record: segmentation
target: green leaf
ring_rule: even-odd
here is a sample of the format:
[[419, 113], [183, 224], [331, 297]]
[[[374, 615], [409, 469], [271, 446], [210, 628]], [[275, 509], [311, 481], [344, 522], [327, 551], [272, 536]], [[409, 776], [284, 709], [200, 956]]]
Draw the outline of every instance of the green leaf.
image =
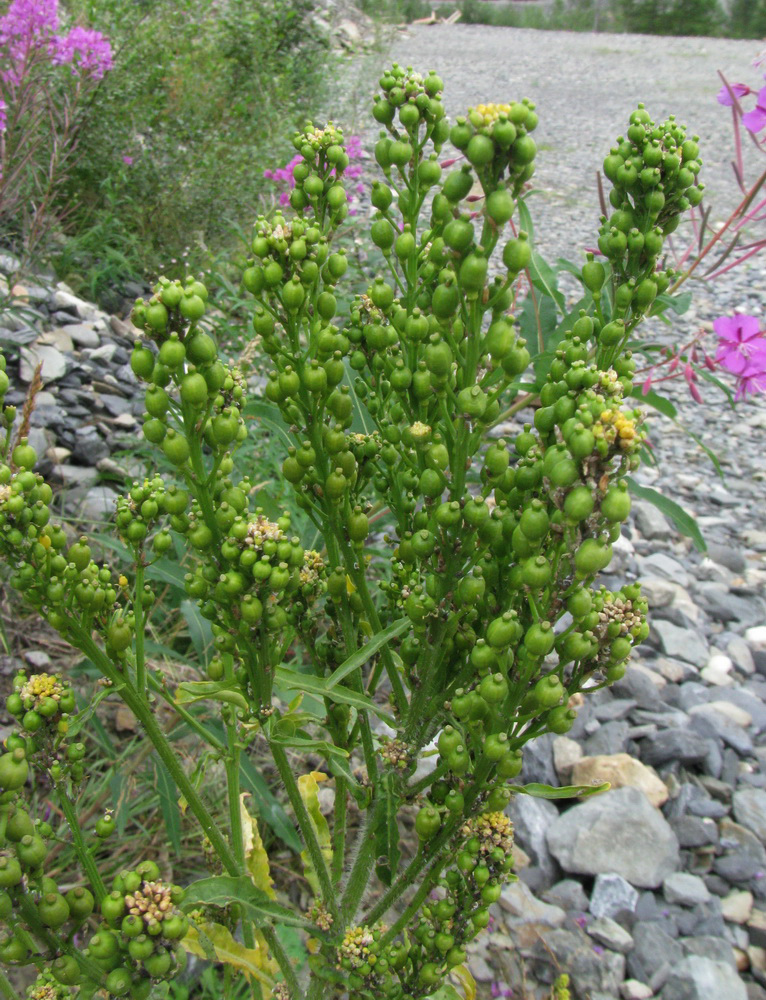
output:
[[158, 560], [147, 568], [145, 574], [147, 578], [158, 580], [168, 584], [180, 592], [185, 593], [185, 572], [178, 564], [168, 559], [163, 559]]
[[208, 660], [207, 652], [213, 641], [212, 632], [210, 622], [201, 615], [197, 603], [187, 599], [182, 601], [180, 607], [181, 613], [185, 619], [189, 630], [190, 639], [201, 664], [207, 664]]
[[556, 787], [541, 783], [531, 783], [521, 786], [508, 786], [513, 793], [526, 794], [536, 797], [548, 799], [584, 798], [607, 791], [611, 787], [609, 782], [603, 782], [597, 785], [580, 785]]
[[692, 298], [692, 292], [685, 292], [675, 295], [670, 295], [666, 293], [657, 296], [652, 305], [649, 315], [653, 317], [659, 316], [669, 309], [677, 315], [682, 315], [687, 312], [691, 304]]
[[636, 399], [651, 406], [665, 416], [671, 419], [676, 419], [677, 415], [677, 410], [674, 404], [667, 398], [650, 389], [647, 393], [643, 393], [640, 386], [634, 386], [630, 396]]
[[566, 313], [566, 301], [562, 292], [558, 289], [556, 273], [538, 252], [533, 251], [528, 270], [531, 282], [543, 295], [554, 301], [562, 313]]
[[264, 400], [250, 400], [243, 408], [243, 417], [256, 419], [267, 426], [283, 439], [287, 446], [291, 446], [295, 443], [282, 425], [280, 415], [276, 406]]
[[183, 705], [202, 700], [210, 700], [224, 702], [245, 709], [249, 707], [247, 702], [235, 682], [225, 681], [193, 681], [180, 683], [176, 689], [176, 702]]
[[369, 640], [367, 644], [347, 659], [333, 672], [326, 682], [328, 690], [334, 687], [369, 660], [374, 654], [391, 640], [411, 627], [410, 618], [402, 618], [378, 633]]
[[534, 242], [534, 224], [532, 216], [526, 204], [526, 200], [520, 197], [517, 203], [519, 212], [520, 228], [527, 232], [531, 242]]
[[178, 801], [178, 794], [175, 784], [162, 765], [155, 764], [157, 787], [160, 805], [166, 829], [172, 846], [177, 856], [181, 854], [181, 819]]
[[304, 674], [286, 667], [278, 667], [275, 675], [277, 683], [281, 686], [293, 690], [301, 690], [321, 698], [327, 698], [334, 702], [348, 705], [355, 708], [359, 711], [370, 711], [377, 715], [389, 725], [395, 728], [395, 720], [367, 696], [339, 684], [329, 687], [328, 681], [311, 675]]
[[629, 490], [633, 495], [650, 503], [670, 519], [681, 533], [692, 540], [698, 551], [707, 552], [707, 547], [698, 525], [696, 519], [676, 503], [655, 490], [638, 484], [631, 476], [626, 477]]
[[325, 740], [317, 740], [306, 737], [293, 736], [289, 737], [285, 736], [275, 736], [269, 735], [269, 741], [285, 747], [309, 751], [324, 756], [338, 756], [344, 758], [349, 757], [349, 752]]
[[368, 807], [371, 795], [370, 789], [363, 787], [357, 780], [353, 774], [348, 760], [342, 757], [331, 755], [326, 760], [327, 766], [330, 771], [336, 778], [341, 777], [348, 783], [349, 790], [360, 808], [365, 809]]
[[237, 902], [247, 916], [257, 928], [274, 924], [310, 929], [314, 935], [318, 932], [312, 923], [296, 913], [291, 909], [270, 899], [264, 891], [255, 888], [249, 876], [219, 876], [202, 879], [189, 885], [186, 890], [182, 908], [187, 911], [192, 910], [202, 905], [228, 906], [232, 902]]

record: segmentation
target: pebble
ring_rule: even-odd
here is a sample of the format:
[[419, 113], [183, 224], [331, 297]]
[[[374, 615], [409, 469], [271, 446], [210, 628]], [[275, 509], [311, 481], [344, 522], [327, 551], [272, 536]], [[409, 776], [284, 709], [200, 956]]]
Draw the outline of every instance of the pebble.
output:
[[685, 872], [675, 872], [665, 878], [663, 885], [663, 893], [668, 903], [686, 906], [694, 906], [708, 902], [710, 898], [710, 893], [702, 878]]
[[753, 894], [747, 890], [735, 890], [722, 899], [721, 904], [721, 912], [724, 919], [736, 924], [744, 924], [749, 920], [753, 909], [754, 899]]

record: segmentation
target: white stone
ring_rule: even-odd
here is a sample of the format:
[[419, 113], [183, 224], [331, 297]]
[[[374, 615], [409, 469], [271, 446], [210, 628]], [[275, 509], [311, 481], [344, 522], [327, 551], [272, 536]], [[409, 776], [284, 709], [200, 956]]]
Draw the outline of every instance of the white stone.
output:
[[523, 922], [530, 922], [542, 924], [552, 927], [560, 927], [566, 919], [566, 912], [560, 907], [542, 902], [536, 898], [524, 882], [519, 881], [504, 886], [499, 900], [500, 906], [514, 918]]
[[747, 629], [744, 634], [746, 641], [756, 646], [766, 645], [766, 625], [759, 626], [754, 626]]
[[630, 979], [623, 982], [620, 986], [620, 993], [622, 1000], [650, 1000], [654, 995], [653, 991], [650, 986], [634, 979]]
[[745, 890], [734, 890], [721, 900], [721, 912], [724, 919], [731, 922], [739, 925], [747, 922], [751, 915], [754, 902], [753, 894], [749, 891]]
[[558, 736], [552, 743], [554, 766], [558, 775], [562, 782], [569, 783], [572, 774], [572, 770], [575, 765], [583, 756], [583, 750], [579, 743], [566, 736]]
[[42, 363], [41, 376], [44, 382], [55, 380], [65, 375], [70, 365], [70, 360], [55, 347], [42, 344], [35, 344], [20, 348], [20, 359], [19, 376], [23, 382], [31, 382], [38, 364]]
[[752, 716], [746, 711], [733, 703], [721, 700], [718, 700], [695, 706], [688, 710], [690, 715], [699, 714], [703, 715], [714, 711], [724, 716], [737, 725], [745, 728], [751, 725], [752, 721]]

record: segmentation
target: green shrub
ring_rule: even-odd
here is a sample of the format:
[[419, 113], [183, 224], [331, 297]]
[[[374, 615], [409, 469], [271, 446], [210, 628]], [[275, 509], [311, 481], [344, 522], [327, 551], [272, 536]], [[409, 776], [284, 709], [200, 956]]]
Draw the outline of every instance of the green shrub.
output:
[[211, 0], [138, 0], [128, 5], [122, 0], [75, 0], [72, 13], [110, 34], [115, 51], [115, 67], [93, 98], [87, 127], [81, 135], [79, 164], [64, 198], [74, 208], [69, 221], [74, 232], [81, 234], [100, 222], [117, 188], [121, 224], [141, 242], [146, 267], [160, 263], [172, 271], [170, 261], [181, 258], [186, 243], [217, 247], [226, 242], [233, 219], [254, 211], [262, 183], [262, 165], [274, 152], [273, 135], [283, 136], [285, 123], [301, 124], [322, 93], [323, 66], [328, 58], [327, 40], [312, 23], [310, 0], [230, 0], [224, 6]]
[[733, 0], [731, 8], [728, 34], [733, 37], [754, 38], [762, 38], [766, 33], [766, 0]]
[[716, 35], [720, 33], [724, 23], [724, 14], [717, 0], [612, 0], [613, 8], [621, 19], [623, 29], [630, 32], [671, 35]]

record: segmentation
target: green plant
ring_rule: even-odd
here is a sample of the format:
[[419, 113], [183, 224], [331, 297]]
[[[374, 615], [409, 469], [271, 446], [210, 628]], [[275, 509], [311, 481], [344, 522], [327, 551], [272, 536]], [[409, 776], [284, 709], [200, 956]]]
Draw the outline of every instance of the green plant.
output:
[[[209, 291], [200, 281], [159, 279], [149, 300], [137, 302], [132, 319], [145, 334], [130, 358], [133, 370], [146, 384], [144, 434], [177, 472], [136, 482], [117, 505], [116, 530], [133, 566], [124, 576], [95, 561], [87, 537], [72, 542], [50, 518], [51, 488], [34, 472], [35, 452], [12, 428], [16, 413], [5, 406], [0, 471], [0, 549], [12, 566], [11, 584], [103, 676], [98, 698], [120, 698], [135, 715], [155, 753], [158, 776], [198, 826], [209, 876], [179, 888], [141, 853], [107, 885], [93, 851], [115, 834], [111, 821], [83, 828], [77, 810], [89, 711], [77, 714], [70, 688], [58, 675], [19, 673], [7, 707], [19, 723], [0, 758], [0, 912], [9, 929], [0, 941], [3, 964], [38, 966], [38, 985], [58, 995], [79, 983], [79, 997], [166, 995], [192, 953], [216, 963], [230, 997], [234, 973], [244, 973], [249, 994], [293, 998], [454, 995], [450, 972], [470, 986], [465, 947], [489, 923], [489, 909], [512, 876], [513, 831], [504, 810], [512, 794], [580, 798], [601, 789], [519, 784], [525, 744], [542, 733], [566, 733], [577, 715], [572, 699], [623, 677], [633, 647], [647, 635], [646, 604], [635, 582], [611, 592], [597, 582], [630, 509], [628, 473], [640, 464], [641, 412], [625, 407], [635, 365], [627, 343], [644, 316], [667, 309], [669, 274], [659, 265], [665, 236], [699, 194], [697, 145], [673, 119], [656, 126], [640, 106], [606, 164], [614, 210], [598, 238], [604, 259], [571, 266], [584, 291], [571, 310], [532, 244], [524, 191], [534, 171], [536, 111], [529, 101], [477, 106], [449, 127], [441, 101], [442, 80], [395, 66], [383, 73], [372, 116], [384, 127], [374, 153], [385, 179], [373, 185], [370, 235], [387, 267], [339, 320], [339, 290], [348, 261], [331, 243], [348, 210], [343, 175], [349, 161], [339, 129], [309, 125], [297, 136], [292, 213], [257, 218], [243, 286], [255, 299], [252, 326], [273, 366], [265, 391], [270, 422], [284, 422], [282, 474], [321, 547], [306, 548], [287, 513], [269, 516], [251, 479], [235, 474], [235, 453], [246, 437], [247, 383], [239, 367], [224, 364], [205, 321]], [[204, 674], [171, 687], [148, 656], [147, 625], [157, 608], [157, 568], [184, 557], [186, 593], [214, 638]], [[246, 793], [255, 747], [271, 759], [286, 806], [256, 789], [259, 814], [295, 852], [313, 899], [306, 909], [289, 890], [277, 899], [268, 855]], [[162, 724], [159, 701], [168, 702], [199, 744], [191, 772]], [[68, 842], [80, 863], [64, 896], [45, 860], [57, 839]], [[34, 817], [29, 777], [50, 782], [62, 821]], [[529, 407], [531, 419], [511, 442], [490, 436], [493, 424]], [[289, 950], [288, 931], [308, 939], [306, 975]], [[447, 172], [438, 158], [448, 138], [464, 162]], [[226, 821], [210, 803], [215, 773], [226, 793]], [[413, 825], [418, 847], [404, 862], [399, 840]], [[330, 823], [319, 798], [323, 785], [334, 791]], [[2, 972], [0, 990], [18, 996]]]

